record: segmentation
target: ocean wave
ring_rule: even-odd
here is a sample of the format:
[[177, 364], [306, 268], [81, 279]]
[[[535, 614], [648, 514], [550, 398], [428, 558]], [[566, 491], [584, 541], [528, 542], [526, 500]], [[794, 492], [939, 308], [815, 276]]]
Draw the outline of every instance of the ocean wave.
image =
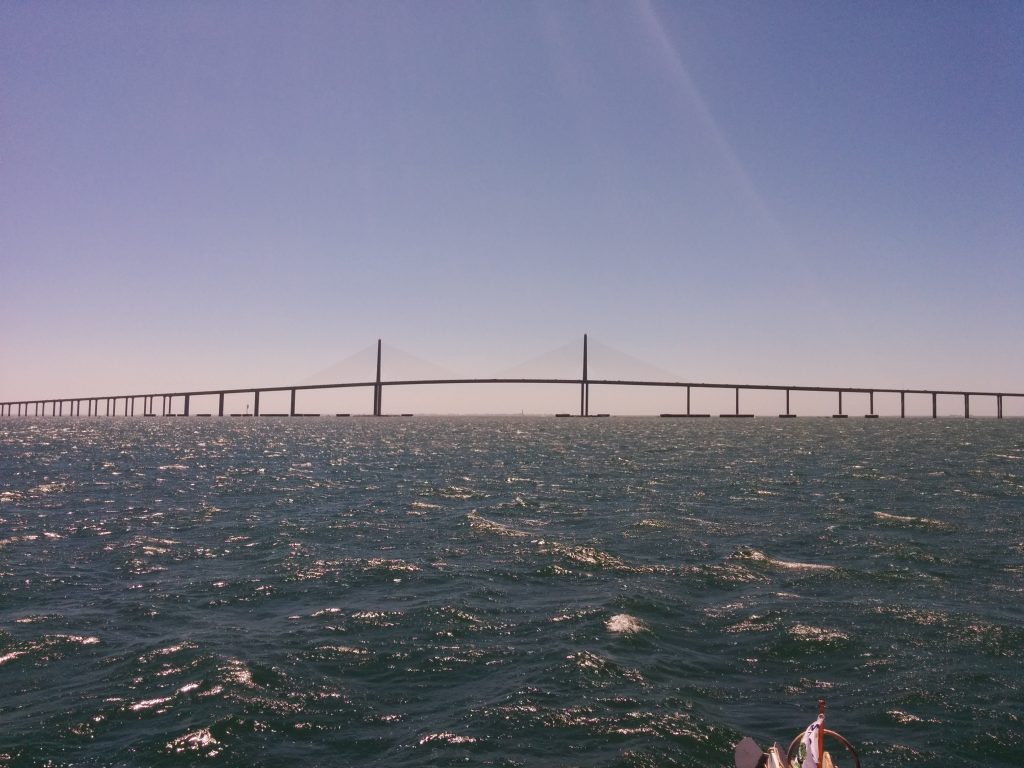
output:
[[215, 738], [209, 728], [204, 728], [188, 733], [169, 742], [165, 746], [165, 752], [179, 755], [189, 753], [209, 758], [217, 757], [224, 749], [222, 742]]
[[622, 571], [634, 572], [644, 570], [631, 566], [623, 560], [607, 552], [591, 546], [581, 545], [569, 545], [541, 540], [537, 543], [548, 548], [550, 552], [578, 564], [595, 567], [612, 569]]
[[889, 524], [896, 525], [916, 526], [940, 529], [950, 529], [952, 526], [946, 522], [929, 518], [893, 514], [879, 511], [876, 511], [872, 514], [879, 520]]
[[481, 516], [475, 510], [468, 513], [466, 517], [469, 521], [470, 525], [473, 529], [488, 533], [517, 538], [527, 537], [529, 534], [511, 527], [488, 519]]
[[749, 547], [741, 547], [732, 554], [731, 559], [759, 563], [782, 569], [793, 570], [828, 571], [836, 570], [835, 565], [790, 561], [774, 558], [759, 550]]
[[410, 508], [416, 510], [428, 510], [441, 509], [441, 505], [437, 504], [420, 501], [414, 501], [410, 503]]
[[849, 637], [847, 634], [839, 630], [797, 623], [789, 627], [787, 631], [789, 635], [795, 639], [810, 642], [828, 644], [847, 641]]

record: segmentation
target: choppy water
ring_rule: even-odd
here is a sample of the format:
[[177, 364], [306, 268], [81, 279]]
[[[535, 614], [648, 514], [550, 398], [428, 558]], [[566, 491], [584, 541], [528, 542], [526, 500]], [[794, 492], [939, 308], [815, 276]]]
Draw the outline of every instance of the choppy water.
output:
[[785, 742], [813, 718], [819, 696], [829, 701], [829, 725], [858, 745], [867, 766], [1024, 765], [1024, 423], [1017, 421], [718, 421], [418, 418], [324, 420], [6, 420], [0, 423], [0, 765], [723, 766], [740, 735]]

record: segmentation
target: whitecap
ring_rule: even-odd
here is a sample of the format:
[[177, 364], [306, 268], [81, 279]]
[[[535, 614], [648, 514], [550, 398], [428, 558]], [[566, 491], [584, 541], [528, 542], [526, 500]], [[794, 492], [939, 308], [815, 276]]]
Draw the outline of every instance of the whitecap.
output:
[[649, 631], [648, 626], [641, 620], [628, 614], [617, 614], [612, 616], [606, 621], [605, 626], [610, 633], [619, 634], [634, 634]]
[[475, 737], [460, 735], [450, 732], [441, 732], [428, 734], [420, 738], [418, 745], [423, 746], [429, 743], [438, 742], [448, 744], [469, 744], [476, 743], [477, 739]]

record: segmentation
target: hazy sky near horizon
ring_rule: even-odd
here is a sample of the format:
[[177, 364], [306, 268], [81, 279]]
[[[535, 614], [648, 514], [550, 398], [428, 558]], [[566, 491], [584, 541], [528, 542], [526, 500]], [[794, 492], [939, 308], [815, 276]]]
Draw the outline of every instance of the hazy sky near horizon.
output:
[[[687, 380], [794, 384], [1024, 390], [1024, 2], [438, 2], [3, 3], [0, 16], [0, 400], [297, 383], [373, 344], [377, 338], [464, 376], [492, 376], [584, 334]], [[630, 375], [594, 358], [591, 375]], [[437, 393], [439, 410], [459, 409]]]

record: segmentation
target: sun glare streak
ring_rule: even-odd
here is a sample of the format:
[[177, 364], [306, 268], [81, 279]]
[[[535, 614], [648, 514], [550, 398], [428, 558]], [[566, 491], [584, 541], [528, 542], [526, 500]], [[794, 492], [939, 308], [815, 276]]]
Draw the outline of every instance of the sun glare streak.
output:
[[[719, 154], [732, 182], [754, 211], [774, 241], [766, 250], [784, 260], [791, 277], [799, 280], [810, 296], [819, 295], [821, 288], [806, 261], [752, 178], [742, 160], [716, 119], [714, 113], [690, 73], [677, 47], [665, 29], [665, 25], [650, 0], [638, 0], [635, 4], [641, 26], [647, 38], [648, 46], [702, 128], [706, 137]], [[819, 310], [827, 312], [828, 306], [822, 303]]]
[[666, 32], [664, 24], [649, 0], [637, 0], [635, 6], [639, 13], [642, 26], [647, 35], [651, 50], [655, 52], [662, 66], [685, 99], [689, 107], [697, 117], [708, 138], [718, 151], [736, 185], [762, 218], [781, 238], [784, 234], [783, 229], [760, 193], [743, 163], [718, 123], [710, 107], [691, 75], [676, 46]]

